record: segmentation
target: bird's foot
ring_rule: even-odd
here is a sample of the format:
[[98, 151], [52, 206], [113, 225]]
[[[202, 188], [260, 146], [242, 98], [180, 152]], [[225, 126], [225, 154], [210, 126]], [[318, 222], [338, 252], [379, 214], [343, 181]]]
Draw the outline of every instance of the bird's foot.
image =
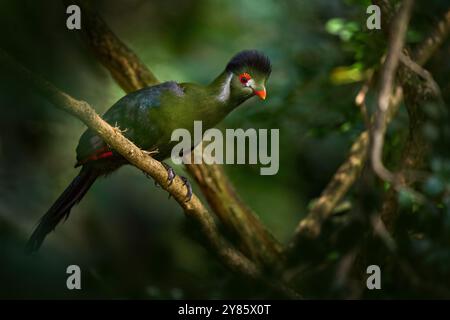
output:
[[186, 186], [187, 192], [186, 194], [186, 198], [185, 202], [189, 202], [191, 199], [193, 194], [191, 185], [188, 180], [188, 179], [182, 176], [180, 176], [180, 177], [183, 182], [183, 186]]
[[[189, 202], [191, 200], [193, 193], [191, 185], [188, 180], [188, 179], [182, 176], [180, 176], [180, 177], [183, 182], [183, 186], [185, 186], [187, 190], [185, 202]], [[163, 162], [161, 162], [161, 163], [167, 171], [168, 177], [167, 176], [168, 186], [170, 186], [173, 182], [173, 181], [176, 176], [175, 171], [167, 164]], [[155, 186], [159, 187], [159, 185], [155, 180]], [[149, 178], [151, 178], [148, 174], [144, 172], [145, 175]], [[169, 194], [169, 199], [171, 196], [169, 192]]]
[[164, 167], [166, 170], [168, 175], [167, 179], [168, 183], [168, 187], [169, 186], [172, 184], [174, 179], [176, 175], [172, 167], [163, 162], [161, 162]]

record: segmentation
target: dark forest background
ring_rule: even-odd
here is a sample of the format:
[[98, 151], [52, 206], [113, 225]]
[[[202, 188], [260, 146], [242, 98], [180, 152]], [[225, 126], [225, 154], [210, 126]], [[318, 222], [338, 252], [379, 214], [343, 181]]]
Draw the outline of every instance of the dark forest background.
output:
[[[263, 51], [272, 59], [273, 71], [267, 86], [268, 98], [264, 103], [252, 99], [236, 110], [221, 124], [220, 128], [280, 128], [280, 170], [276, 176], [260, 176], [258, 165], [226, 165], [225, 169], [242, 199], [257, 213], [261, 220], [282, 243], [290, 242], [296, 226], [346, 157], [352, 143], [366, 126], [354, 100], [370, 70], [377, 70], [386, 47], [386, 37], [381, 30], [370, 31], [365, 28], [369, 1], [287, 1], [265, 0], [226, 1], [222, 0], [106, 1], [96, 1], [96, 8], [118, 37], [127, 44], [160, 79], [206, 84], [221, 72], [232, 55], [242, 49], [255, 48]], [[40, 217], [77, 173], [74, 168], [77, 140], [86, 127], [80, 121], [56, 109], [12, 72], [0, 68], [0, 298], [139, 298], [148, 299], [213, 298], [262, 298], [279, 296], [229, 271], [199, 241], [199, 230], [186, 219], [178, 205], [133, 166], [127, 166], [106, 179], [99, 180], [72, 213], [69, 219], [51, 234], [38, 254], [27, 256], [23, 251], [26, 240]], [[397, 268], [384, 266], [386, 254], [381, 243], [366, 247], [369, 263], [382, 265], [382, 290], [352, 290], [354, 284], [340, 273], [342, 262], [355, 247], [366, 240], [367, 216], [381, 209], [383, 197], [390, 187], [374, 175], [368, 165], [340, 204], [329, 224], [307, 254], [299, 254], [295, 263], [300, 263], [302, 280], [297, 280], [305, 296], [313, 298], [450, 298], [450, 167], [447, 112], [433, 104], [423, 106], [427, 114], [423, 131], [429, 150], [426, 157], [427, 178], [413, 187], [422, 197], [406, 190], [397, 194], [400, 215], [395, 239], [401, 261], [414, 271], [417, 281], [410, 281], [412, 276]], [[77, 98], [88, 101], [101, 114], [125, 93], [96, 60], [77, 32], [67, 30], [65, 7], [60, 1], [8, 1], [0, 1], [0, 46], [28, 68]], [[411, 48], [420, 43], [449, 7], [448, 1], [416, 1], [406, 41]], [[396, 169], [408, 131], [408, 115], [403, 103], [388, 130], [384, 161], [389, 168]], [[450, 45], [447, 40], [425, 65], [440, 87], [444, 101], [450, 101]], [[76, 264], [82, 268], [82, 291], [66, 290], [66, 266]], [[367, 99], [368, 111], [373, 113], [376, 90], [370, 90]], [[175, 166], [176, 172], [186, 175], [182, 166]]]

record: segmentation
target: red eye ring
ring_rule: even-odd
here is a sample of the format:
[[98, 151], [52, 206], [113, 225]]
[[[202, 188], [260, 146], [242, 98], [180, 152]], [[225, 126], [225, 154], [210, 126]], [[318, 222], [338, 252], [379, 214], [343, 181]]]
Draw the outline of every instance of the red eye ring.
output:
[[244, 73], [239, 76], [240, 81], [242, 84], [246, 84], [251, 78], [251, 77], [248, 73]]

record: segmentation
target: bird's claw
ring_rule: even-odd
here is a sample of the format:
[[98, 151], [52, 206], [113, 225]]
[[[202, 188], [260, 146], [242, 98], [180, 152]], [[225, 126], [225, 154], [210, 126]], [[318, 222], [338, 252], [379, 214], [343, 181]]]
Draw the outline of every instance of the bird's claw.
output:
[[188, 180], [188, 179], [182, 176], [180, 176], [180, 177], [183, 182], [183, 186], [186, 186], [187, 192], [186, 194], [186, 198], [185, 202], [189, 202], [191, 199], [193, 194], [191, 185]]
[[174, 171], [170, 166], [163, 162], [162, 163], [162, 164], [167, 171], [168, 177], [167, 176], [168, 186], [170, 186], [172, 184], [174, 179], [176, 175]]
[[[191, 185], [188, 180], [188, 179], [182, 176], [180, 176], [180, 177], [183, 182], [183, 186], [186, 186], [187, 191], [186, 195], [186, 199], [185, 202], [189, 202], [191, 200], [193, 193]], [[161, 162], [164, 167], [166, 169], [168, 176], [167, 178], [168, 184], [169, 187], [173, 182], [176, 176], [175, 171], [170, 166], [163, 162]], [[159, 185], [155, 180], [155, 186], [159, 187]], [[150, 177], [148, 174], [144, 172], [149, 179]], [[169, 200], [171, 196], [169, 192]]]

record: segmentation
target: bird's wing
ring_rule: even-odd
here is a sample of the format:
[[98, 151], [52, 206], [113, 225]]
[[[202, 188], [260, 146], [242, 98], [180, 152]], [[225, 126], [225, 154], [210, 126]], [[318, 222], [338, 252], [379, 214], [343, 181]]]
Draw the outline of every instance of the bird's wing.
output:
[[[171, 81], [139, 90], [126, 95], [117, 102], [104, 114], [103, 119], [113, 126], [118, 127], [128, 139], [132, 141], [138, 146], [145, 150], [149, 149], [156, 140], [158, 136], [158, 126], [150, 119], [149, 112], [151, 109], [161, 107], [161, 97], [167, 94], [181, 96], [184, 94], [182, 87], [175, 82]], [[114, 155], [113, 151], [109, 147], [93, 130], [89, 129], [82, 134], [77, 149], [77, 166], [93, 161], [110, 157]]]

